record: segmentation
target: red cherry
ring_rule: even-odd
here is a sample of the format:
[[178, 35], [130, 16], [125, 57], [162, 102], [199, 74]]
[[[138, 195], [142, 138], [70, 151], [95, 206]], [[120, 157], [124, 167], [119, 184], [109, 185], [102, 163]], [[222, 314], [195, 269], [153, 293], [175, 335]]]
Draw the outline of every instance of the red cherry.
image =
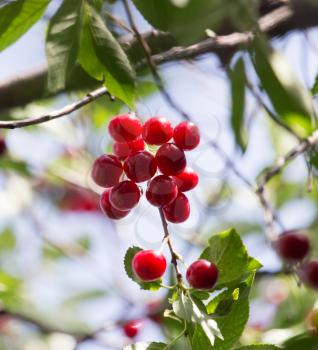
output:
[[217, 281], [219, 272], [217, 266], [213, 263], [207, 260], [203, 259], [199, 259], [191, 264], [186, 273], [186, 277], [189, 283], [193, 288], [198, 289], [210, 289], [214, 287]]
[[278, 253], [283, 259], [291, 261], [299, 261], [303, 260], [310, 250], [310, 242], [307, 236], [303, 234], [296, 231], [287, 231], [280, 235], [278, 239], [275, 243], [276, 248]]
[[188, 167], [186, 167], [183, 172], [173, 177], [177, 185], [180, 192], [184, 192], [189, 191], [196, 187], [198, 183], [199, 179], [198, 175], [192, 168]]
[[140, 320], [132, 320], [123, 325], [123, 330], [126, 336], [130, 338], [134, 338], [139, 333], [139, 329], [140, 329], [142, 325], [142, 321]]
[[7, 146], [6, 148], [6, 143], [4, 138], [0, 138], [0, 156], [4, 154], [6, 152]]
[[118, 183], [123, 172], [123, 167], [121, 163], [117, 157], [112, 155], [102, 155], [96, 159], [93, 165], [92, 170], [92, 178], [96, 184], [102, 187], [112, 187]]
[[172, 178], [165, 175], [158, 175], [149, 182], [147, 188], [146, 193], [146, 197], [149, 202], [153, 205], [159, 207], [167, 205], [171, 202], [177, 197], [178, 191], [176, 184]]
[[130, 211], [122, 211], [115, 208], [111, 205], [109, 197], [110, 197], [110, 188], [102, 193], [100, 200], [100, 205], [101, 209], [105, 215], [111, 219], [116, 220], [121, 219], [125, 217], [129, 214]]
[[318, 290], [318, 260], [313, 260], [311, 261], [306, 263], [303, 267], [300, 273], [301, 276], [305, 283], [306, 283], [313, 288]]
[[148, 282], [153, 281], [160, 279], [163, 275], [166, 269], [166, 259], [162, 253], [158, 251], [150, 250], [142, 250], [137, 253], [134, 257], [132, 261], [132, 267], [135, 274], [138, 278], [142, 281]]
[[142, 135], [146, 143], [153, 145], [159, 145], [163, 144], [167, 142], [172, 138], [173, 134], [173, 128], [171, 124], [166, 118], [160, 117], [154, 117], [149, 119], [144, 123]]
[[126, 180], [121, 182], [115, 186], [111, 189], [109, 198], [111, 205], [115, 208], [119, 210], [124, 211], [130, 210], [138, 204], [141, 195], [139, 187], [137, 186], [135, 182]]
[[119, 115], [111, 119], [108, 127], [110, 135], [115, 141], [122, 142], [127, 142], [132, 141], [136, 139], [141, 135], [142, 131], [142, 124], [140, 120], [134, 116], [129, 114], [125, 114], [123, 115]]
[[136, 182], [143, 182], [148, 180], [153, 177], [157, 170], [157, 166], [155, 158], [152, 154], [147, 151], [139, 151], [127, 157], [124, 163], [124, 170], [127, 176], [132, 180]]
[[99, 211], [99, 200], [97, 195], [93, 192], [78, 188], [74, 187], [67, 187], [63, 196], [61, 200], [61, 208], [64, 210], [76, 212], [81, 211], [88, 211], [86, 212], [95, 211]]
[[186, 164], [186, 158], [184, 152], [176, 145], [172, 143], [168, 143], [161, 146], [158, 150], [156, 154], [156, 158], [158, 167], [161, 172], [166, 175], [177, 175], [184, 171]]
[[173, 137], [175, 142], [181, 149], [186, 150], [191, 150], [197, 147], [200, 142], [200, 133], [198, 128], [194, 123], [185, 121], [179, 124], [175, 127]]
[[187, 220], [190, 214], [190, 205], [187, 197], [183, 193], [179, 193], [174, 201], [172, 202], [168, 205], [162, 208], [166, 219], [170, 222], [175, 223], [181, 223]]
[[129, 155], [135, 152], [144, 150], [145, 148], [145, 143], [141, 137], [133, 141], [127, 142], [116, 142], [116, 140], [113, 144], [113, 151], [116, 156], [121, 160], [122, 160], [126, 159]]

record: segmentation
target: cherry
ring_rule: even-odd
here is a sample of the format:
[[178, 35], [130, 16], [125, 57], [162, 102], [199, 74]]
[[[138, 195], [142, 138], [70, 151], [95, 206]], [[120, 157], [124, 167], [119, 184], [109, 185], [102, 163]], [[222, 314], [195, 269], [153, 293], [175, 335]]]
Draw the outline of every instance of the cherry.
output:
[[153, 177], [157, 170], [157, 166], [155, 158], [152, 154], [147, 151], [141, 151], [131, 154], [133, 155], [128, 156], [124, 163], [124, 170], [127, 176], [132, 180], [136, 182], [143, 182], [148, 180]]
[[102, 193], [100, 200], [100, 205], [101, 209], [105, 215], [111, 219], [116, 220], [121, 219], [125, 217], [129, 214], [130, 210], [126, 211], [119, 210], [113, 207], [111, 203], [109, 198], [110, 196], [110, 189], [108, 189]]
[[96, 184], [102, 187], [112, 187], [118, 183], [123, 172], [123, 167], [121, 163], [117, 157], [112, 155], [108, 155], [104, 154], [106, 155], [102, 155], [96, 159], [93, 165], [92, 172], [92, 178]]
[[149, 202], [154, 206], [161, 207], [167, 205], [171, 202], [177, 197], [178, 191], [176, 184], [172, 178], [165, 175], [158, 175], [149, 182], [147, 188], [146, 193], [146, 197]]
[[166, 269], [167, 264], [166, 259], [162, 253], [158, 251], [150, 250], [142, 250], [137, 253], [134, 257], [132, 261], [132, 267], [135, 274], [138, 278], [142, 281], [148, 282], [153, 281], [160, 279], [163, 275]]
[[140, 329], [142, 325], [142, 321], [138, 320], [132, 320], [123, 325], [123, 330], [126, 336], [130, 338], [134, 338], [139, 333], [139, 329]]
[[186, 150], [191, 150], [197, 147], [200, 142], [200, 133], [198, 128], [194, 123], [185, 121], [179, 124], [175, 127], [173, 137], [175, 142], [181, 149]]
[[132, 141], [136, 139], [141, 135], [142, 131], [142, 124], [140, 120], [134, 116], [129, 114], [122, 114], [124, 115], [119, 115], [113, 118], [110, 122], [108, 127], [110, 135], [115, 141], [122, 142], [127, 142]]
[[69, 187], [65, 189], [65, 192], [62, 198], [60, 203], [63, 210], [71, 211], [76, 212], [81, 211], [85, 211], [90, 212], [99, 210], [99, 203], [98, 196], [93, 192], [78, 188]]
[[173, 128], [171, 124], [166, 118], [160, 117], [154, 117], [149, 119], [144, 123], [142, 135], [146, 143], [153, 145], [159, 145], [163, 144], [167, 142], [172, 138], [173, 134]]
[[161, 146], [158, 150], [156, 154], [156, 158], [158, 167], [161, 172], [166, 175], [177, 175], [184, 171], [186, 164], [186, 158], [184, 152], [176, 145], [172, 143], [166, 143]]
[[170, 222], [175, 223], [181, 223], [187, 220], [190, 214], [190, 205], [188, 199], [183, 193], [179, 193], [174, 201], [173, 201], [169, 204], [167, 206], [163, 207], [163, 211], [166, 219]]
[[115, 208], [119, 210], [124, 211], [130, 210], [138, 204], [141, 195], [139, 187], [132, 181], [126, 180], [121, 182], [115, 186], [111, 189], [109, 198], [111, 205]]
[[0, 156], [4, 154], [6, 152], [7, 146], [6, 148], [6, 143], [4, 138], [0, 138]]
[[199, 179], [198, 175], [192, 168], [188, 167], [186, 167], [183, 172], [173, 177], [177, 185], [180, 192], [184, 192], [189, 191], [196, 187], [198, 183]]
[[210, 289], [214, 287], [218, 278], [218, 274], [219, 274], [217, 266], [213, 263], [207, 260], [203, 259], [199, 259], [191, 264], [187, 270], [186, 277], [191, 287], [198, 289]]
[[311, 261], [306, 263], [303, 267], [300, 273], [301, 276], [305, 283], [306, 283], [313, 288], [318, 290], [318, 260], [313, 260]]
[[305, 235], [296, 231], [287, 231], [280, 235], [275, 244], [275, 246], [279, 255], [284, 259], [290, 261], [299, 261], [303, 260], [310, 250], [310, 243], [308, 237]]
[[133, 141], [127, 142], [119, 142], [115, 141], [113, 144], [113, 151], [116, 156], [121, 160], [122, 160], [126, 159], [129, 155], [135, 152], [144, 150], [145, 148], [145, 143], [141, 137]]

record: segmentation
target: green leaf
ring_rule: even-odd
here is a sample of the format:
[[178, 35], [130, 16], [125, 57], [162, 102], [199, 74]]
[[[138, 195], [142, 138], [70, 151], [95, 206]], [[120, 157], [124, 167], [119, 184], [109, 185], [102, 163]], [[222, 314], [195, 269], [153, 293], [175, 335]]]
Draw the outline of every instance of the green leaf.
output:
[[0, 251], [11, 251], [15, 248], [16, 244], [16, 238], [13, 232], [10, 228], [6, 228], [5, 230], [0, 233]]
[[247, 143], [247, 131], [244, 125], [245, 98], [245, 83], [246, 79], [244, 62], [242, 58], [239, 58], [236, 63], [233, 69], [229, 74], [231, 82], [231, 95], [232, 99], [231, 116], [231, 121], [232, 129], [234, 133], [236, 143], [240, 148], [243, 153], [246, 149]]
[[149, 343], [143, 342], [139, 342], [141, 343], [132, 344], [127, 346], [122, 349], [125, 350], [160, 350], [167, 349], [167, 344], [156, 342]]
[[13, 171], [21, 175], [26, 176], [30, 176], [30, 172], [28, 166], [25, 162], [21, 161], [18, 161], [5, 158], [1, 158], [0, 161], [0, 169], [8, 170]]
[[161, 279], [156, 281], [150, 282], [143, 282], [138, 279], [135, 275], [132, 268], [132, 261], [135, 254], [142, 250], [141, 248], [134, 246], [135, 247], [130, 247], [127, 251], [124, 258], [124, 265], [127, 276], [135, 282], [138, 283], [141, 289], [146, 290], [156, 291], [160, 289], [161, 287]]
[[45, 11], [50, 0], [18, 0], [9, 2], [7, 5], [0, 7], [0, 51], [4, 50], [7, 47], [13, 43], [18, 39], [34, 25], [41, 17]]
[[79, 48], [84, 0], [65, 0], [50, 21], [46, 43], [46, 50], [48, 61], [48, 87], [49, 91], [57, 91], [64, 88], [75, 66]]
[[111, 94], [125, 102], [129, 107], [134, 108], [135, 78], [135, 73], [124, 51], [112, 34], [107, 28], [99, 14], [90, 6], [85, 4], [84, 22], [82, 30], [79, 57], [79, 61], [83, 68], [93, 77], [98, 80], [104, 81], [105, 85]]
[[265, 44], [260, 41], [256, 41], [255, 46], [254, 65], [262, 86], [266, 92], [279, 118], [301, 136], [304, 137], [310, 135], [313, 130], [311, 121], [312, 113], [312, 106], [311, 95], [303, 85], [299, 81], [294, 72], [285, 58], [280, 52], [267, 48]]
[[283, 345], [283, 349], [286, 350], [315, 350], [317, 349], [318, 339], [318, 335], [309, 333], [303, 333], [287, 340]]
[[81, 303], [87, 301], [93, 300], [104, 297], [108, 294], [106, 290], [98, 289], [94, 289], [92, 290], [88, 290], [72, 296], [63, 301], [63, 306], [67, 307]]
[[277, 350], [282, 349], [278, 347], [273, 345], [267, 344], [256, 344], [258, 345], [253, 345], [245, 346], [235, 349], [238, 350]]
[[314, 95], [318, 94], [318, 74], [315, 79], [314, 85], [312, 86], [311, 91], [312, 95]]

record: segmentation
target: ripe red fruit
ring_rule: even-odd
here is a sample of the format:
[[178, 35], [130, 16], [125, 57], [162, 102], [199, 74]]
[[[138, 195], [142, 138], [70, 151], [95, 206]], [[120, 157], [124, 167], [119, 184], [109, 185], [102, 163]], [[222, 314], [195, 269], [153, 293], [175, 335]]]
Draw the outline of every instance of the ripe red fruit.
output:
[[111, 219], [116, 220], [121, 219], [125, 217], [129, 214], [130, 211], [124, 211], [114, 208], [110, 202], [109, 195], [110, 197], [110, 189], [104, 191], [100, 199], [100, 205], [101, 209], [105, 215]]
[[132, 261], [132, 267], [135, 274], [138, 278], [142, 281], [148, 282], [153, 281], [160, 279], [163, 275], [166, 269], [167, 264], [166, 259], [162, 253], [158, 251], [150, 250], [142, 250], [137, 253], [134, 257]]
[[129, 114], [125, 114], [123, 115], [119, 115], [113, 118], [110, 122], [108, 127], [110, 135], [115, 141], [122, 142], [127, 142], [132, 141], [136, 139], [141, 135], [142, 131], [142, 124], [140, 120], [134, 116]]
[[197, 147], [200, 142], [200, 133], [198, 128], [194, 123], [185, 121], [186, 122], [182, 122], [175, 127], [173, 137], [175, 142], [181, 149], [186, 150], [191, 150]]
[[304, 259], [308, 254], [310, 250], [310, 242], [307, 236], [303, 234], [296, 231], [288, 231], [279, 236], [279, 237], [275, 243], [275, 246], [279, 255], [284, 259], [290, 261], [300, 261]]
[[198, 175], [192, 168], [188, 167], [186, 167], [183, 172], [173, 177], [177, 185], [180, 192], [184, 192], [189, 191], [196, 187], [199, 181], [199, 179]]
[[302, 277], [303, 281], [313, 288], [318, 290], [318, 260], [314, 260], [307, 262], [303, 267], [300, 273], [301, 277]]
[[198, 289], [210, 289], [214, 287], [217, 281], [219, 272], [217, 266], [213, 263], [207, 260], [203, 259], [199, 259], [191, 264], [187, 270], [186, 277], [191, 287]]
[[112, 187], [118, 183], [123, 172], [123, 168], [122, 164], [116, 156], [110, 155], [102, 155], [96, 159], [93, 165], [92, 170], [92, 178], [96, 184], [102, 187]]
[[130, 338], [134, 338], [138, 334], [139, 330], [140, 329], [142, 325], [142, 321], [140, 320], [132, 320], [123, 325], [123, 330], [126, 336]]
[[4, 138], [0, 138], [0, 156], [4, 154], [6, 152], [7, 146], [6, 148], [6, 143]]
[[133, 141], [127, 142], [119, 142], [115, 141], [113, 144], [113, 151], [116, 156], [121, 160], [122, 160], [126, 159], [129, 155], [135, 152], [144, 150], [145, 148], [145, 143], [141, 137]]
[[184, 152], [176, 145], [172, 143], [168, 143], [161, 146], [158, 150], [156, 154], [156, 158], [158, 167], [161, 172], [166, 175], [177, 175], [184, 171], [186, 164], [186, 158]]
[[177, 197], [178, 191], [176, 184], [172, 178], [165, 175], [158, 175], [149, 182], [147, 188], [146, 193], [146, 197], [149, 202], [154, 206], [161, 207], [167, 205], [173, 201]]
[[170, 222], [175, 223], [181, 223], [187, 220], [190, 214], [190, 205], [188, 199], [183, 193], [179, 193], [174, 201], [173, 201], [169, 204], [167, 206], [163, 207], [163, 211], [166, 219]]
[[93, 192], [75, 187], [65, 187], [65, 191], [60, 203], [61, 209], [66, 211], [79, 212], [84, 212], [82, 211], [88, 212], [99, 211], [99, 200], [98, 195]]
[[130, 210], [138, 204], [141, 195], [139, 187], [137, 186], [135, 182], [126, 180], [121, 182], [115, 186], [111, 189], [109, 198], [111, 205], [115, 208], [119, 210], [124, 211]]
[[166, 118], [160, 117], [154, 117], [149, 119], [144, 123], [142, 135], [146, 143], [153, 145], [159, 145], [163, 144], [167, 142], [172, 138], [173, 134], [173, 128], [171, 124]]
[[143, 182], [148, 180], [153, 177], [157, 170], [157, 166], [155, 158], [152, 154], [147, 151], [139, 151], [127, 157], [124, 163], [124, 170], [127, 176], [132, 180], [136, 182]]

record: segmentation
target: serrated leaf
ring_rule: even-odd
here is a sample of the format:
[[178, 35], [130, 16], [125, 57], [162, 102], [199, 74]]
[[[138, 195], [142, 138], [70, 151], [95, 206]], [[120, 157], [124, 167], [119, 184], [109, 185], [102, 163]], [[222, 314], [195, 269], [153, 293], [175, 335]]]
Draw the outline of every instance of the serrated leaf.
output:
[[81, 39], [79, 57], [79, 61], [82, 67], [93, 77], [98, 80], [104, 81], [105, 85], [110, 93], [123, 101], [132, 108], [134, 107], [135, 79], [135, 73], [124, 51], [112, 34], [108, 29], [99, 14], [90, 6], [87, 3], [84, 7], [85, 11], [83, 21], [84, 21], [81, 34]]
[[13, 43], [18, 39], [34, 25], [41, 17], [45, 11], [50, 1], [51, 0], [17, 0], [9, 2], [7, 5], [0, 7], [0, 51], [4, 50], [7, 47]]
[[167, 349], [167, 344], [156, 342], [149, 343], [143, 342], [139, 342], [141, 343], [132, 344], [125, 347], [124, 348], [123, 350], [160, 350]]
[[244, 152], [246, 148], [247, 144], [247, 131], [244, 124], [245, 98], [245, 83], [246, 79], [245, 74], [245, 67], [243, 59], [239, 58], [233, 68], [233, 70], [229, 73], [231, 84], [231, 98], [232, 102], [231, 111], [231, 124], [237, 146]]
[[138, 252], [142, 250], [141, 248], [134, 246], [135, 247], [130, 247], [127, 251], [124, 258], [124, 265], [126, 273], [129, 278], [135, 282], [139, 284], [140, 288], [144, 290], [156, 291], [160, 289], [161, 287], [161, 279], [156, 281], [150, 282], [143, 282], [138, 279], [135, 275], [132, 268], [132, 262], [133, 258]]
[[48, 61], [48, 87], [49, 91], [57, 91], [64, 88], [74, 68], [78, 54], [83, 11], [84, 0], [65, 0], [50, 21], [46, 42], [46, 50]]
[[256, 344], [258, 345], [253, 345], [245, 346], [235, 349], [237, 350], [278, 350], [282, 348], [269, 344]]

